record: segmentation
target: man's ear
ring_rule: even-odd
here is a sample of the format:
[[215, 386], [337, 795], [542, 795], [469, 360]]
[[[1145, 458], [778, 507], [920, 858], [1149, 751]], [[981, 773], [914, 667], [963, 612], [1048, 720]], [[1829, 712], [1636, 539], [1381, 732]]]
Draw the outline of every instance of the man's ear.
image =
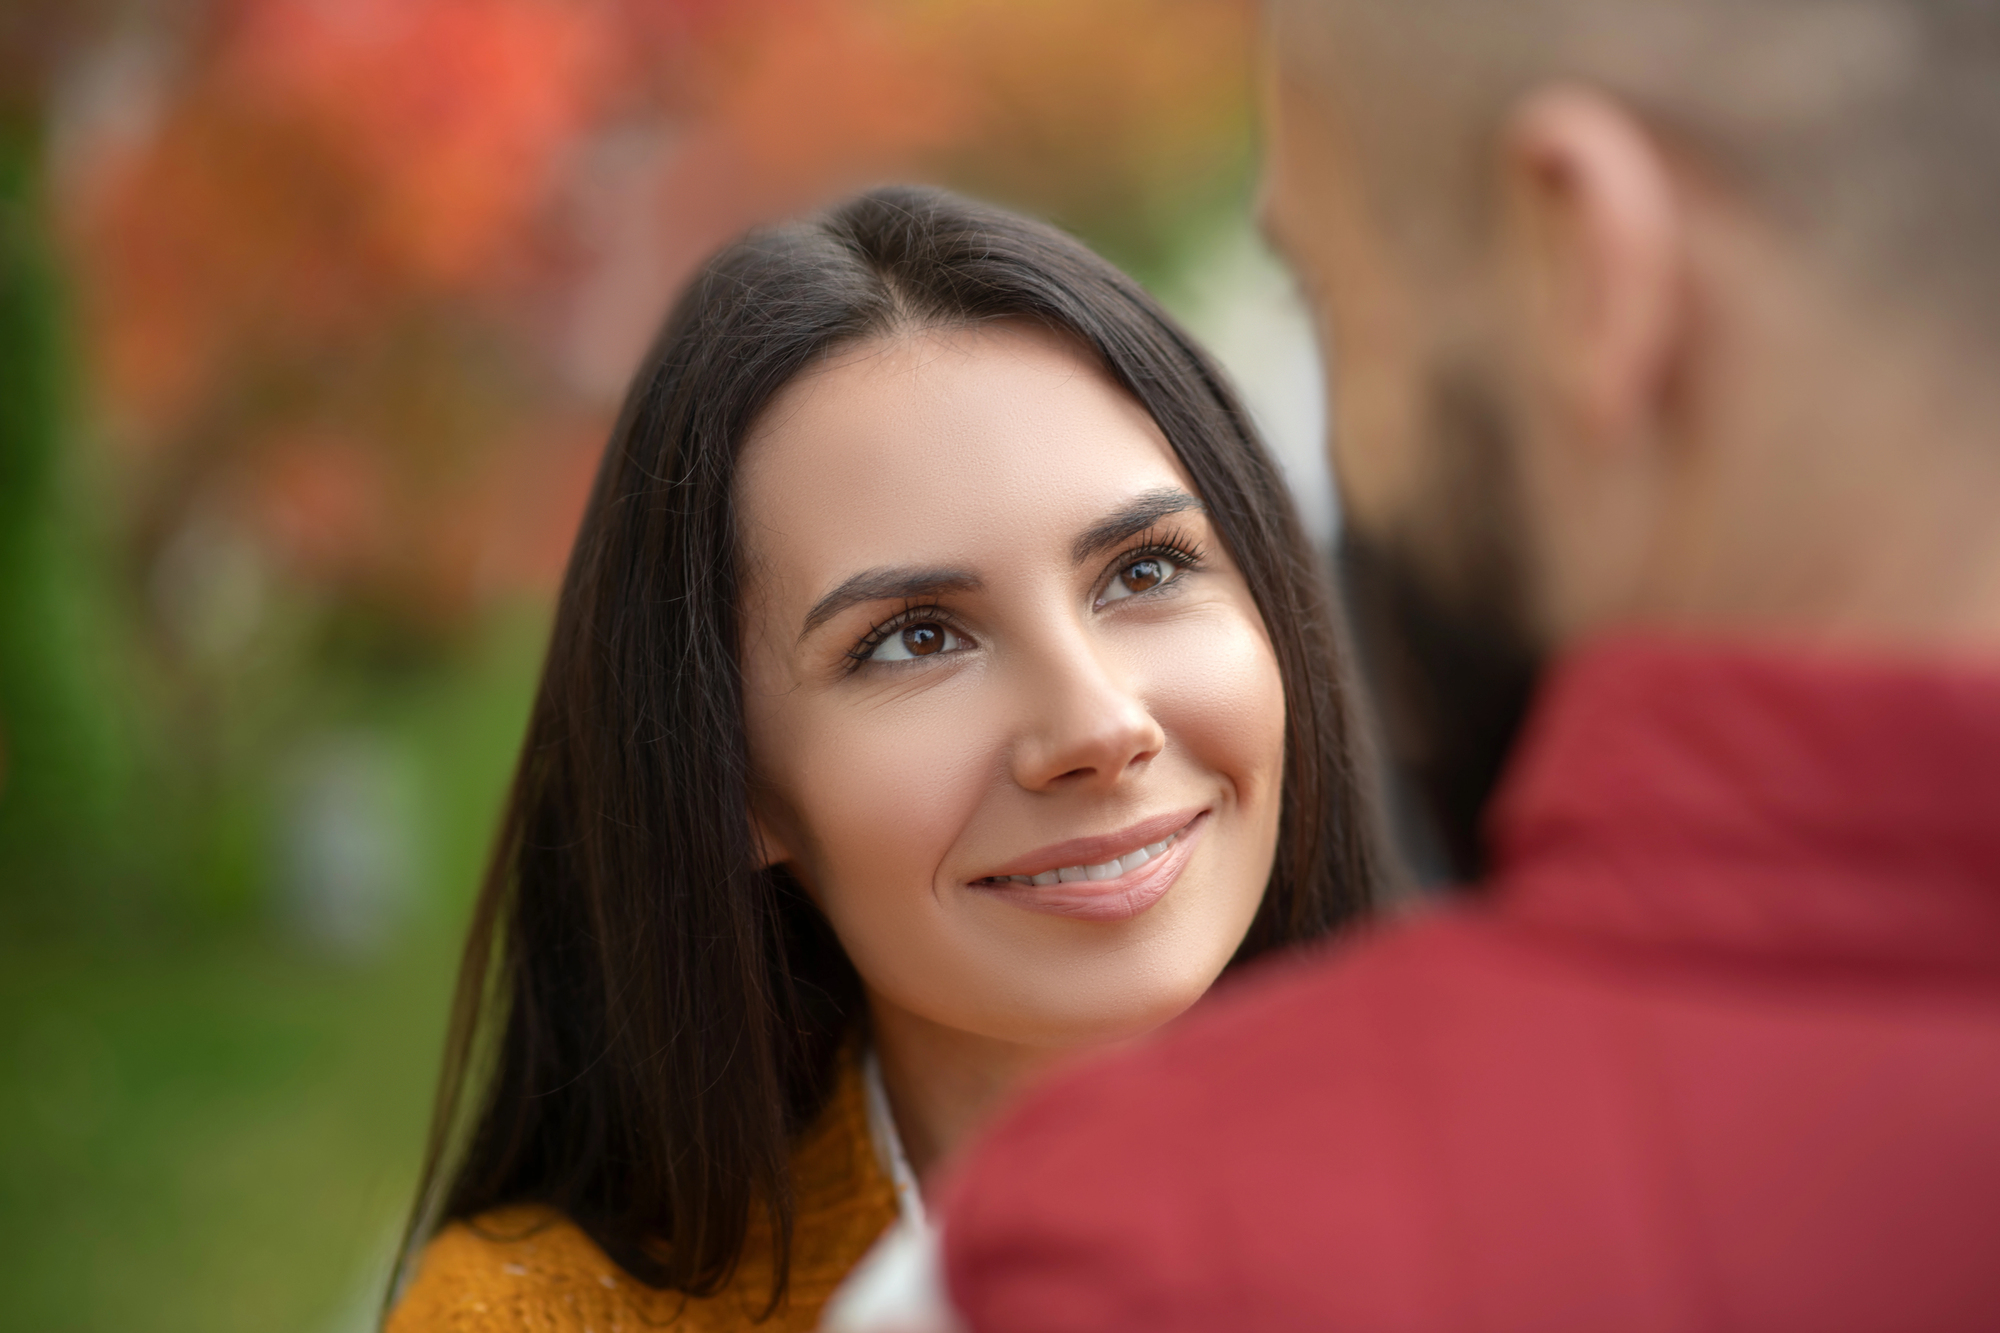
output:
[[1681, 330], [1687, 239], [1679, 182], [1661, 143], [1617, 101], [1584, 86], [1553, 85], [1528, 94], [1509, 117], [1500, 147], [1510, 264], [1522, 285], [1530, 336], [1536, 340], [1534, 372], [1566, 428], [1609, 448], [1632, 441], [1653, 416], [1668, 380]]

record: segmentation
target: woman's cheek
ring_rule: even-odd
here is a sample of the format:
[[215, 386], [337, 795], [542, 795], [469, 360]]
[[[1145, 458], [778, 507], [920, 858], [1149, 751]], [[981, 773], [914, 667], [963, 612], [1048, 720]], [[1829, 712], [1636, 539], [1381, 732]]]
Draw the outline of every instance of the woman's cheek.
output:
[[1164, 627], [1148, 644], [1151, 707], [1166, 733], [1196, 764], [1229, 780], [1240, 802], [1252, 805], [1276, 801], [1283, 770], [1286, 728], [1282, 678], [1272, 649], [1254, 610], [1226, 604], [1215, 608], [1215, 614], [1187, 618]]
[[[845, 937], [850, 928], [873, 937], [886, 930], [904, 941], [920, 933], [928, 918], [937, 870], [977, 806], [992, 762], [975, 740], [978, 729], [960, 710], [902, 702], [892, 709], [856, 709], [811, 739], [792, 795], [801, 819], [814, 831], [818, 854], [813, 868], [826, 908]], [[870, 938], [849, 952], [872, 953], [885, 942]]]

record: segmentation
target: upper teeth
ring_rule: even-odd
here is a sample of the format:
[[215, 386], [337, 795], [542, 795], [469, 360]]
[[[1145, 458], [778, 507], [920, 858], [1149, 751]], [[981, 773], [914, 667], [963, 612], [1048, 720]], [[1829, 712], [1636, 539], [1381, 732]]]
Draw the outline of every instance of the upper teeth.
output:
[[1177, 839], [1178, 832], [1163, 840], [1143, 847], [1120, 858], [1094, 865], [1066, 867], [1032, 876], [1014, 875], [1005, 878], [1010, 882], [1043, 886], [1088, 880], [1109, 880], [1142, 866], [1161, 853]]

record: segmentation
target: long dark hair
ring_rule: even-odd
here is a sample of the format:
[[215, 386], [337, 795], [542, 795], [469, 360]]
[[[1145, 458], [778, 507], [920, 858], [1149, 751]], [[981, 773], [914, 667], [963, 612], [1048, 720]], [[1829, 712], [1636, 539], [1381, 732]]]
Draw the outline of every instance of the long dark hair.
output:
[[495, 851], [466, 946], [426, 1165], [403, 1256], [441, 1222], [524, 1201], [559, 1209], [638, 1280], [703, 1296], [727, 1283], [761, 1214], [775, 1245], [773, 1307], [785, 1291], [791, 1232], [790, 1141], [829, 1099], [839, 1052], [863, 1012], [859, 980], [823, 917], [784, 871], [759, 868], [748, 817], [748, 770], [739, 676], [733, 477], [739, 444], [773, 394], [832, 349], [903, 328], [1023, 318], [1077, 338], [1150, 412], [1191, 477], [1258, 604], [1282, 673], [1289, 729], [1280, 836], [1270, 883], [1236, 961], [1323, 935], [1367, 910], [1380, 861], [1368, 785], [1356, 770], [1360, 743], [1327, 593], [1279, 476], [1222, 374], [1138, 285], [1058, 230], [939, 191], [896, 187], [869, 192], [810, 221], [754, 233], [712, 258], [681, 298], [635, 380], [609, 442], [565, 577], [548, 656]]

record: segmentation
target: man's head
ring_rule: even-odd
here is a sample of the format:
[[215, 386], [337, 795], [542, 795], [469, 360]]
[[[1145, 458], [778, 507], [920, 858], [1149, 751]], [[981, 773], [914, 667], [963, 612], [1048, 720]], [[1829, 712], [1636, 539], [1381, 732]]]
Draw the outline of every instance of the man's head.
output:
[[1984, 375], [2000, 325], [2000, 8], [1985, 0], [1275, 0], [1268, 222], [1319, 308], [1335, 393], [1334, 453], [1357, 606], [1388, 704], [1391, 740], [1426, 782], [1461, 870], [1472, 862], [1470, 832], [1542, 658], [1611, 627], [1637, 624], [1910, 644], [2000, 641], [2000, 412]]

